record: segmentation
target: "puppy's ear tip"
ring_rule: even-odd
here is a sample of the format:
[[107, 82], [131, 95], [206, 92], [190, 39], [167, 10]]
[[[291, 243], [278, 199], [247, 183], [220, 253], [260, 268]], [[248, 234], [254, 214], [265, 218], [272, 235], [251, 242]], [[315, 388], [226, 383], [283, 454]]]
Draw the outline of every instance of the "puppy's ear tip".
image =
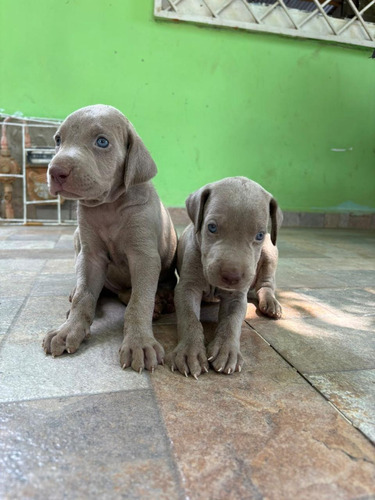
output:
[[277, 237], [278, 231], [282, 223], [283, 219], [283, 215], [281, 210], [275, 198], [272, 197], [270, 201], [270, 207], [271, 225], [272, 223], [271, 230], [271, 241], [274, 246], [276, 246]]
[[125, 177], [124, 181], [127, 190], [131, 185], [146, 182], [152, 179], [157, 173], [157, 167], [148, 150], [130, 122], [129, 121], [127, 143], [127, 150], [125, 160]]
[[189, 217], [194, 224], [196, 232], [199, 232], [203, 218], [204, 207], [208, 199], [210, 192], [210, 186], [204, 186], [204, 187], [193, 193], [189, 195], [186, 201], [186, 206]]

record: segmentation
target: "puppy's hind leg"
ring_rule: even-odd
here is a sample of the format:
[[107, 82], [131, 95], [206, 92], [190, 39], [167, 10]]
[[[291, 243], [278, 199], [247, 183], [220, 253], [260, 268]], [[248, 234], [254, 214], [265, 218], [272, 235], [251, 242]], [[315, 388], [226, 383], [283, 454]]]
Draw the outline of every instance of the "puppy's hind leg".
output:
[[[75, 256], [76, 261], [81, 249], [81, 245], [80, 238], [79, 229], [78, 226], [74, 233], [73, 240], [74, 244]], [[74, 286], [74, 287], [69, 295], [68, 299], [71, 304], [73, 302], [73, 298], [76, 291], [77, 286]], [[68, 318], [70, 313], [70, 308], [69, 308], [66, 314], [66, 318]]]
[[174, 290], [176, 286], [177, 282], [177, 278], [173, 266], [166, 276], [164, 276], [162, 281], [159, 281], [157, 292], [155, 298], [155, 303], [153, 316], [153, 320], [157, 320], [162, 314], [167, 314], [175, 312], [174, 297]]
[[260, 311], [264, 314], [272, 318], [277, 319], [281, 318], [282, 314], [282, 309], [280, 304], [275, 297], [275, 277], [278, 259], [278, 252], [277, 247], [272, 244], [269, 233], [267, 235], [262, 250], [261, 257], [258, 264], [257, 275], [255, 285], [254, 287], [258, 298]]
[[[158, 320], [163, 313], [172, 313], [175, 311], [174, 304], [173, 295], [173, 291], [164, 289], [158, 289], [155, 298], [153, 316], [152, 320]], [[128, 305], [130, 301], [131, 295], [131, 289], [118, 293], [118, 297], [123, 304]]]

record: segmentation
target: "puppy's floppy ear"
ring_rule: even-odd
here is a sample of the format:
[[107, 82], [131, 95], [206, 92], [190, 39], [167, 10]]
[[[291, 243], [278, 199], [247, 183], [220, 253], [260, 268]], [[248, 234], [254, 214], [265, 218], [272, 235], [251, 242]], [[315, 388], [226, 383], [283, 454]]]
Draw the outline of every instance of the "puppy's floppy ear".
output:
[[146, 182], [155, 176], [157, 172], [157, 168], [150, 154], [146, 148], [140, 137], [139, 137], [131, 123], [129, 122], [127, 126], [127, 136], [128, 146], [125, 161], [125, 166], [124, 181], [126, 190], [132, 185]]
[[209, 197], [211, 190], [209, 186], [206, 186], [191, 194], [186, 200], [186, 206], [188, 214], [194, 225], [196, 233], [199, 231], [202, 223], [203, 217], [204, 207]]
[[278, 205], [277, 201], [272, 197], [270, 201], [270, 206], [271, 228], [271, 240], [274, 246], [275, 245], [276, 245], [278, 230], [282, 224], [283, 216], [282, 212]]

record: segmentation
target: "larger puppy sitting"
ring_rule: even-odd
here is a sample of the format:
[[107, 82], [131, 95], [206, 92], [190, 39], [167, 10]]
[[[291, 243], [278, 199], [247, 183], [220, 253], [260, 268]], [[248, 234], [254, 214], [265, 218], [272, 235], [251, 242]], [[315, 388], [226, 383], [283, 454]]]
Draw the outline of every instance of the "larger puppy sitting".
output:
[[[210, 362], [216, 371], [228, 374], [241, 370], [243, 362], [240, 350], [241, 325], [246, 313], [248, 292], [253, 289], [257, 295], [261, 312], [275, 319], [281, 317], [281, 307], [275, 296], [275, 274], [278, 257], [276, 242], [278, 228], [282, 220], [282, 215], [275, 199], [258, 184], [244, 177], [232, 177], [206, 185], [188, 197], [186, 203], [188, 214], [192, 222], [183, 233], [178, 244], [178, 259], [177, 263], [180, 279], [175, 291], [175, 303], [177, 315], [178, 345], [168, 357], [172, 370], [176, 368], [185, 375], [190, 374], [196, 378], [203, 372], [208, 370]], [[202, 325], [199, 320], [202, 298], [215, 297], [220, 298], [219, 320], [214, 340], [205, 349]], [[271, 222], [271, 233], [266, 232]]]
[[163, 363], [164, 353], [163, 347], [155, 340], [152, 329], [152, 319], [157, 286], [173, 289], [175, 282], [175, 257], [177, 238], [169, 214], [163, 206], [150, 180], [157, 172], [156, 166], [145, 146], [131, 124], [120, 111], [110, 106], [96, 105], [80, 109], [66, 118], [55, 135], [56, 153], [48, 168], [48, 179], [50, 191], [53, 195], [61, 194], [64, 198], [78, 200], [78, 228], [75, 235], [77, 281], [68, 318], [60, 327], [45, 336], [43, 343], [46, 352], [56, 357], [64, 352], [74, 353], [85, 338], [89, 336], [98, 297], [104, 286], [117, 293], [127, 292], [131, 287], [131, 295], [125, 314], [124, 338], [120, 351], [120, 362], [123, 369], [130, 366], [139, 373], [144, 368], [153, 371], [157, 364]]

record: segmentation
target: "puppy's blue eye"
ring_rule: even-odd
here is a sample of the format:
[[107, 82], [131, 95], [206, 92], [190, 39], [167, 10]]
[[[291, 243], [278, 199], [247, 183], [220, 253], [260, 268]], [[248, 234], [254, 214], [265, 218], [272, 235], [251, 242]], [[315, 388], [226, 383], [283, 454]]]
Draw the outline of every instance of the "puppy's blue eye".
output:
[[262, 241], [264, 238], [265, 234], [264, 232], [261, 232], [257, 233], [257, 234], [255, 238], [258, 241]]
[[214, 233], [218, 232], [217, 231], [217, 225], [213, 223], [209, 223], [207, 227], [208, 227], [209, 232]]
[[99, 137], [96, 141], [96, 145], [102, 148], [107, 148], [109, 144], [109, 141], [104, 137]]
[[59, 147], [61, 143], [61, 137], [58, 135], [56, 135], [55, 138], [55, 143], [56, 147]]

